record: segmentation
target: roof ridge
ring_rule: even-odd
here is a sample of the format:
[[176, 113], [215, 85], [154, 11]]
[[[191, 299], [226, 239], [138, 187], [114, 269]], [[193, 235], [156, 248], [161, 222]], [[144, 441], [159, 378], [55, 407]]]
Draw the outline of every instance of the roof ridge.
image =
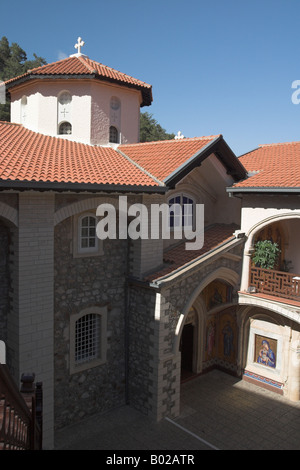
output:
[[270, 147], [274, 146], [285, 145], [291, 145], [300, 144], [300, 141], [292, 141], [290, 142], [281, 142], [277, 143], [263, 144], [259, 144], [259, 146], [258, 148]]
[[29, 69], [25, 72], [21, 74], [4, 81], [5, 84], [11, 82], [15, 81], [26, 76], [30, 75], [31, 73], [35, 73], [40, 70], [50, 66], [52, 66], [55, 64], [59, 64], [64, 61], [71, 59], [73, 59], [76, 57], [66, 57], [66, 58], [51, 62], [52, 63], [47, 63], [40, 66]]
[[[53, 66], [54, 64], [58, 64], [64, 61], [68, 61], [67, 60], [76, 58], [77, 57], [72, 57], [68, 56], [70, 57], [66, 57], [57, 61], [55, 61], [45, 64], [42, 65], [31, 69], [28, 69], [26, 73], [31, 73], [41, 69], [45, 68], [49, 66]], [[14, 77], [17, 78], [19, 77]]]
[[88, 57], [85, 57], [85, 60], [87, 60], [99, 66], [106, 68], [106, 69], [124, 76], [134, 80], [138, 83], [141, 83], [149, 87], [151, 87], [151, 85], [146, 82], [136, 78], [131, 75], [130, 75], [110, 66], [104, 64]]
[[78, 58], [76, 59], [80, 60], [81, 63], [86, 66], [91, 73], [96, 73], [96, 70], [92, 68], [92, 66], [88, 63], [86, 59], [87, 59], [87, 57], [81, 56], [77, 57], [74, 58]]
[[118, 148], [116, 148], [116, 151], [119, 153], [131, 163], [141, 171], [145, 173], [148, 176], [152, 178], [155, 182], [159, 184], [159, 186], [165, 186], [165, 184], [160, 180], [140, 165], [133, 160]]
[[187, 141], [193, 141], [210, 140], [218, 137], [222, 134], [216, 134], [218, 135], [213, 135], [197, 137], [188, 137], [181, 139], [174, 139], [176, 138], [163, 140], [154, 141], [142, 142], [127, 144], [121, 144], [120, 147], [129, 146], [145, 146], [153, 144], [172, 143], [177, 143]]

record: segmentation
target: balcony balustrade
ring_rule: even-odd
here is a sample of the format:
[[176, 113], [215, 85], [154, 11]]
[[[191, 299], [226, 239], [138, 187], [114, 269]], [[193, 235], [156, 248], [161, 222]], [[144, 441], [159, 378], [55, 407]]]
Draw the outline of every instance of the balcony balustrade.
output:
[[255, 288], [255, 292], [292, 300], [300, 301], [300, 276], [297, 274], [255, 267], [250, 267], [250, 273], [249, 286]]

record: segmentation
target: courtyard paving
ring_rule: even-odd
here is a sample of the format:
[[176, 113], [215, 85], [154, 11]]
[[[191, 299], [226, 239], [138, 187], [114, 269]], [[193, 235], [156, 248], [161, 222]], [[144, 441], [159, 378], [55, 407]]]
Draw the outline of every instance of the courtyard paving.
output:
[[300, 450], [300, 402], [295, 403], [289, 401], [281, 395], [236, 378], [217, 370], [181, 384], [181, 413], [177, 419], [165, 419], [157, 423], [128, 406], [124, 406], [107, 413], [97, 415], [83, 421], [79, 424], [65, 428], [57, 433], [55, 448], [59, 450], [160, 450], [164, 451], [203, 450]]

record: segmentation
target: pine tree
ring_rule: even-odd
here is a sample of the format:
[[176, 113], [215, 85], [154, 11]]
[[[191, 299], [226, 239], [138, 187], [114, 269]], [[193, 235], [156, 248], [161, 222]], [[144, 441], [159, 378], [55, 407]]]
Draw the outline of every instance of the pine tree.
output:
[[154, 141], [174, 139], [175, 134], [170, 134], [166, 132], [166, 130], [162, 128], [160, 124], [153, 118], [153, 115], [147, 112], [145, 112], [140, 114], [140, 142], [149, 142]]
[[[10, 46], [8, 40], [4, 35], [0, 41], [0, 81], [5, 81], [9, 79], [23, 74], [33, 68], [46, 64], [45, 59], [34, 54], [33, 53], [34, 59], [28, 61], [26, 53], [17, 43], [12, 43]], [[0, 120], [5, 121], [10, 121], [10, 106], [8, 98], [6, 104], [0, 104]]]

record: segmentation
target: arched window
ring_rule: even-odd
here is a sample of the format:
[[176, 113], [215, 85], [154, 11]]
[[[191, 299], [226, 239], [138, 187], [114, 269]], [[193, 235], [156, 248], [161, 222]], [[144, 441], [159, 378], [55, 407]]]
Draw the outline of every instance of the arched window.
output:
[[58, 96], [57, 118], [58, 130], [58, 134], [63, 135], [68, 135], [72, 134], [72, 121], [71, 110], [72, 98], [71, 94], [67, 91], [62, 91]]
[[72, 133], [72, 125], [68, 122], [62, 122], [59, 126], [59, 135], [71, 135]]
[[179, 194], [169, 199], [168, 203], [170, 212], [169, 226], [174, 229], [178, 228], [184, 228], [184, 227], [192, 229], [194, 224], [193, 225], [194, 219], [193, 221], [194, 213], [194, 203], [193, 199], [183, 194]]
[[119, 143], [119, 134], [117, 128], [114, 126], [110, 126], [109, 133], [109, 142], [112, 143]]
[[106, 361], [106, 351], [107, 341], [106, 337], [107, 333], [107, 307], [91, 307], [82, 311], [81, 312], [70, 317], [70, 371], [72, 373], [102, 364]]
[[96, 217], [93, 215], [87, 214], [79, 217], [79, 234], [78, 238], [79, 244], [79, 252], [83, 253], [86, 252], [94, 252], [98, 250], [98, 239], [96, 233]]

